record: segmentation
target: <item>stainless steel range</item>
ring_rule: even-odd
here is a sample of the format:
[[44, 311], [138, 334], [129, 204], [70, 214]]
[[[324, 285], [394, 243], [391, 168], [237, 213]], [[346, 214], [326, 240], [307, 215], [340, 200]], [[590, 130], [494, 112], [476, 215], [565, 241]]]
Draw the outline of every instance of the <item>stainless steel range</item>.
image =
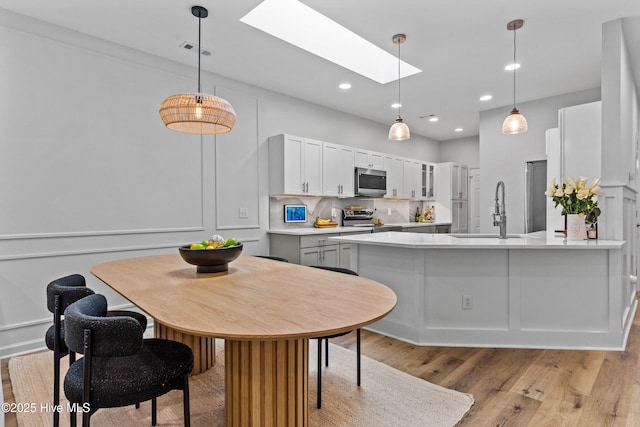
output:
[[374, 209], [362, 209], [356, 210], [344, 209], [342, 215], [342, 226], [363, 227], [372, 227], [372, 232], [395, 231], [402, 231], [402, 226], [386, 225], [379, 226], [373, 224], [374, 214]]

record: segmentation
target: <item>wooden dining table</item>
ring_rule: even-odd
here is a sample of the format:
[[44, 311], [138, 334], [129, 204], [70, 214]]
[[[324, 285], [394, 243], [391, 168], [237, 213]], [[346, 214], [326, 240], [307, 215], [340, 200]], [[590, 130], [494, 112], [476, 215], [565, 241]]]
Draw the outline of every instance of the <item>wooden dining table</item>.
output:
[[90, 272], [152, 317], [156, 336], [184, 342], [193, 349], [196, 368], [193, 373], [201, 372], [213, 365], [215, 353], [214, 338], [225, 339], [225, 414], [227, 426], [307, 426], [309, 422], [308, 365], [309, 339], [354, 330], [381, 319], [393, 309], [397, 301], [395, 293], [388, 287], [371, 279], [245, 255], [230, 263], [226, 272], [204, 274], [195, 272], [197, 267], [187, 264], [176, 254], [123, 259], [94, 266]]

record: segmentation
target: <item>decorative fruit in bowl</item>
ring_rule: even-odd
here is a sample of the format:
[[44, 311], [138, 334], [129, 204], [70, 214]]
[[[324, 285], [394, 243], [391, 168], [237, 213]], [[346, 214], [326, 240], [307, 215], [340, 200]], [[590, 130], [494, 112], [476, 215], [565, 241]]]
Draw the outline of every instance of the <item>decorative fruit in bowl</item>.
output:
[[228, 271], [228, 263], [238, 258], [242, 251], [243, 245], [234, 238], [225, 239], [218, 235], [214, 235], [210, 239], [195, 243], [184, 245], [179, 248], [179, 252], [183, 259], [188, 263], [197, 266], [198, 273], [211, 273]]

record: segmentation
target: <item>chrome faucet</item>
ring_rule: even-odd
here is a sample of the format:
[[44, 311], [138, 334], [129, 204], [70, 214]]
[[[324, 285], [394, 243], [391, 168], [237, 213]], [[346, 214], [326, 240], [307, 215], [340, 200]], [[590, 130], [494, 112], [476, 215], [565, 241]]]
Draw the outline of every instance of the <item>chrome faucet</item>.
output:
[[[506, 235], [507, 221], [505, 209], [505, 185], [503, 181], [499, 181], [496, 186], [495, 205], [493, 216], [493, 226], [500, 226], [500, 239], [505, 239], [508, 237]], [[501, 197], [502, 201], [503, 202], [499, 203], [499, 191], [501, 187]]]

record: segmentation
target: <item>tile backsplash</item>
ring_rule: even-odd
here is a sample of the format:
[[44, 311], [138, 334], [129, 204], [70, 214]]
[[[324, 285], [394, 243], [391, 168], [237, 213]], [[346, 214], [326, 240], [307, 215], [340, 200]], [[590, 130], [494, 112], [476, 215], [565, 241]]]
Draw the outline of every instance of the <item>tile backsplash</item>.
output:
[[[412, 222], [417, 208], [422, 210], [424, 202], [418, 201], [391, 199], [340, 198], [326, 197], [271, 196], [270, 200], [269, 223], [271, 229], [282, 229], [308, 227], [313, 227], [316, 217], [330, 218], [341, 225], [342, 211], [346, 206], [358, 205], [365, 209], [374, 209], [374, 215], [387, 224]], [[288, 204], [302, 204], [307, 206], [308, 218], [307, 223], [284, 223], [284, 206]]]

